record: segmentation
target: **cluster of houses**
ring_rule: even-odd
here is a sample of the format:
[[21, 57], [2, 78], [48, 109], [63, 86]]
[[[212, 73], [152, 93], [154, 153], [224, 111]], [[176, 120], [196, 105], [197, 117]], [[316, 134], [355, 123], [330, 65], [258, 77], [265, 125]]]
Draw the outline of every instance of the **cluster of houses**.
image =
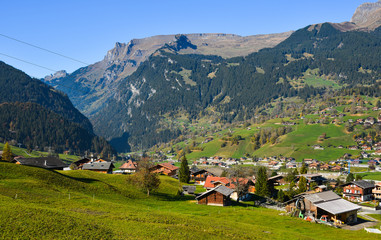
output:
[[198, 160], [193, 162], [193, 165], [204, 166], [211, 166], [228, 167], [232, 165], [236, 165], [239, 164], [244, 161], [247, 160], [245, 157], [239, 158], [241, 159], [231, 158], [225, 158], [218, 156], [214, 156], [216, 157], [212, 157], [206, 158], [208, 157], [202, 157]]

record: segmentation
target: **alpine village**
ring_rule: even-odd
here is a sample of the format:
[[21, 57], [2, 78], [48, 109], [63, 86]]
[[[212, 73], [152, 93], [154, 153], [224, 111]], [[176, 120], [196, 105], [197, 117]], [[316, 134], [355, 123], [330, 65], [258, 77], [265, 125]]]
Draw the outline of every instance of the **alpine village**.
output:
[[319, 23], [285, 33], [243, 37], [231, 34], [192, 34], [160, 35], [116, 44], [102, 60], [69, 73], [60, 71], [40, 79], [34, 78], [0, 60], [0, 156], [0, 239], [381, 239], [381, 1], [361, 4], [350, 21], [339, 23]]

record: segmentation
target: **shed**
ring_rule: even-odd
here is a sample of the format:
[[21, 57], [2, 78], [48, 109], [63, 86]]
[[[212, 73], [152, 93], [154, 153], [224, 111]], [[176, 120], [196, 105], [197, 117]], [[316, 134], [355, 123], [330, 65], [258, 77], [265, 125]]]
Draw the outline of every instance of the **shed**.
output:
[[197, 196], [196, 199], [198, 204], [210, 205], [221, 206], [226, 206], [230, 205], [230, 196], [234, 191], [231, 189], [222, 185], [220, 185], [204, 193]]

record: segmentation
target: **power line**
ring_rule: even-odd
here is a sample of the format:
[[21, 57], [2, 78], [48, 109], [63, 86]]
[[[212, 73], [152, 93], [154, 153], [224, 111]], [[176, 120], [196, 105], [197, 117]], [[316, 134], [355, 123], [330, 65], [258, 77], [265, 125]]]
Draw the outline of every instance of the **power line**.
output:
[[[2, 53], [0, 53], [0, 55], [2, 55], [19, 61], [32, 65], [48, 70], [53, 72], [57, 72], [59, 71], [55, 70], [39, 65], [22, 59], [18, 58]], [[61, 84], [56, 83], [54, 84], [65, 88], [71, 89], [78, 92], [84, 93], [84, 92], [78, 89], [66, 86]]]
[[40, 47], [30, 43], [20, 40], [17, 39], [0, 33], [0, 36], [10, 39], [29, 46], [45, 51], [68, 59], [74, 61], [78, 62], [85, 65], [90, 65], [90, 64], [76, 59], [72, 58], [56, 52], [49, 50], [45, 48]]
[[59, 71], [55, 70], [39, 65], [25, 60], [18, 58], [2, 53], [0, 53], [0, 55], [2, 55], [16, 60], [29, 64], [45, 69], [53, 72], [57, 72]]

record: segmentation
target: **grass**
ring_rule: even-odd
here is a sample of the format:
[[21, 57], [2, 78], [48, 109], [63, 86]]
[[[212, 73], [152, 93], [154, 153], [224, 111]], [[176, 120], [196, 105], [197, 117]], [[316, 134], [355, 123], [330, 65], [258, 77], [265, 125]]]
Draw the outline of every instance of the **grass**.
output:
[[367, 214], [367, 215], [380, 221], [381, 221], [381, 214]]
[[84, 171], [62, 171], [58, 172], [0, 162], [0, 239], [161, 239], [282, 239], [286, 237], [290, 239], [374, 239], [374, 235], [366, 234], [362, 231], [350, 231], [332, 228], [322, 225], [305, 222], [299, 219], [286, 216], [280, 216], [278, 211], [241, 205], [230, 207], [221, 207], [197, 205], [191, 196], [176, 196], [179, 185], [177, 180], [167, 177], [161, 177], [162, 183], [158, 191], [148, 197], [126, 181], [129, 176], [117, 175], [109, 175]]
[[364, 178], [362, 179], [371, 180], [381, 181], [381, 172], [369, 172], [365, 173], [358, 174], [360, 175]]

